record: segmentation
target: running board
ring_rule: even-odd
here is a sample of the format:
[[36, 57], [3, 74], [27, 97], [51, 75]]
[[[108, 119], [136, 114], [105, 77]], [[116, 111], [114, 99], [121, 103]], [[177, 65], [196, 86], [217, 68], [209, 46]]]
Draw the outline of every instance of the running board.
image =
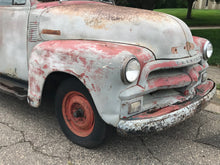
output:
[[12, 79], [12, 78], [0, 75], [0, 90], [1, 92], [15, 96], [20, 99], [23, 100], [27, 98], [27, 92], [28, 86], [27, 82], [14, 79]]

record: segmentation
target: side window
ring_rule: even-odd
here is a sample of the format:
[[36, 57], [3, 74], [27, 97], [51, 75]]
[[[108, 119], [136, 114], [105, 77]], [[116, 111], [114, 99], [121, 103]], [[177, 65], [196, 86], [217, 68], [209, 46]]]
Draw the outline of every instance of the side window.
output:
[[14, 5], [24, 5], [26, 2], [26, 0], [14, 0], [13, 6]]
[[27, 0], [0, 0], [0, 6], [4, 6], [17, 5], [24, 5], [26, 1]]
[[12, 5], [12, 0], [0, 0], [0, 6], [7, 6]]

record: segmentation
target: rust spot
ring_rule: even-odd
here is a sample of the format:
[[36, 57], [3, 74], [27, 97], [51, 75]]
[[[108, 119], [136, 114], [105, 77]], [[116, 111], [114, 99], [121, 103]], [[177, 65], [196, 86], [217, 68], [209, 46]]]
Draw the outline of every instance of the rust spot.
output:
[[187, 91], [184, 91], [184, 95], [187, 96], [189, 95], [189, 90], [185, 90]]
[[47, 29], [43, 29], [41, 33], [44, 34], [58, 35], [62, 35], [61, 34], [60, 30], [53, 30]]
[[[126, 23], [130, 22], [135, 23], [140, 23], [142, 19], [152, 21], [157, 23], [163, 21], [171, 21], [170, 17], [161, 13], [144, 10], [125, 7], [110, 5], [105, 4], [101, 3], [88, 3], [88, 1], [85, 2], [87, 3], [76, 3], [76, 2], [69, 5], [65, 5], [67, 4], [62, 2], [62, 4], [66, 4], [64, 5], [52, 4], [52, 3], [47, 5], [49, 6], [53, 5], [59, 5], [55, 8], [50, 8], [48, 9], [48, 13], [52, 13], [56, 15], [60, 14], [65, 15], [72, 17], [73, 15], [83, 20], [86, 25], [94, 29], [107, 29], [111, 27], [113, 25], [117, 23]], [[39, 8], [43, 7], [44, 9], [44, 6], [40, 5], [38, 5]]]
[[[195, 47], [193, 43], [187, 42], [186, 43], [186, 47], [187, 51], [193, 50]], [[184, 48], [185, 48], [185, 47], [184, 46]]]
[[171, 50], [172, 54], [178, 54], [178, 51], [176, 47], [172, 47]]

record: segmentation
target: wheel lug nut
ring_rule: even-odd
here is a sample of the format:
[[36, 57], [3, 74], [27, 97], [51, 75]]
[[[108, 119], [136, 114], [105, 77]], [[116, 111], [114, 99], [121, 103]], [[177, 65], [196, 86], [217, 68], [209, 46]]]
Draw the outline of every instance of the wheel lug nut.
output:
[[84, 115], [84, 113], [82, 109], [79, 109], [73, 113], [73, 116], [77, 118], [79, 117], [83, 117]]

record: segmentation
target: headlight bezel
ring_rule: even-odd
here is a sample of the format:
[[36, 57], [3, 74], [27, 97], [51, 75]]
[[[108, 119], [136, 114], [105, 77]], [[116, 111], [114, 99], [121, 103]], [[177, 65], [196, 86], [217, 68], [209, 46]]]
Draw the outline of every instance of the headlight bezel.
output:
[[[203, 52], [203, 58], [206, 60], [210, 59], [213, 53], [213, 46], [211, 42], [207, 40], [205, 44], [204, 43]], [[210, 47], [211, 45], [211, 50], [212, 48], [211, 53], [210, 55], [208, 52], [210, 50], [208, 50]]]
[[[124, 62], [122, 66], [121, 73], [121, 79], [124, 84], [130, 84], [136, 81], [137, 81], [137, 80], [139, 76], [141, 71], [141, 67], [140, 63], [136, 57], [130, 57], [132, 58], [127, 58]], [[139, 70], [137, 75], [135, 79], [131, 81], [132, 80], [129, 80], [126, 73], [127, 73], [127, 69], [130, 64], [131, 66], [132, 61], [133, 63], [134, 61], [138, 63], [139, 67]]]

